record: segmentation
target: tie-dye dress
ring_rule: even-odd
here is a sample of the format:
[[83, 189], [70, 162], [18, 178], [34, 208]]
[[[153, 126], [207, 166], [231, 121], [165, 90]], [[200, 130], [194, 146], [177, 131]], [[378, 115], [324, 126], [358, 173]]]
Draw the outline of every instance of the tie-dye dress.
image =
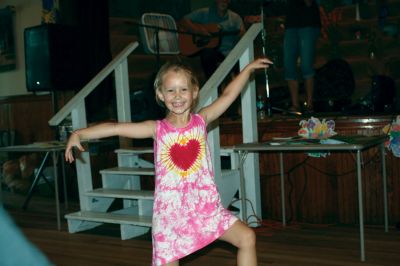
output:
[[153, 265], [162, 265], [177, 260], [198, 250], [220, 237], [236, 220], [238, 219], [222, 206], [219, 194], [214, 179], [214, 175], [210, 153], [207, 142], [207, 134], [205, 122], [201, 116], [193, 113], [187, 126], [183, 128], [176, 128], [166, 120], [157, 121], [156, 136], [154, 143], [155, 155], [155, 167], [156, 175], [154, 199], [152, 232], [153, 244]]

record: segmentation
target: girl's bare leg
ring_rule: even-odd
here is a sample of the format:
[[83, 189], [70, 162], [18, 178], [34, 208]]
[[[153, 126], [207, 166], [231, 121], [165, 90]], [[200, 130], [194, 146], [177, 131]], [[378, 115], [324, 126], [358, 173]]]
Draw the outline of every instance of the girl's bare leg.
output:
[[232, 244], [233, 245], [238, 248], [237, 259], [237, 266], [257, 266], [256, 243], [256, 236], [254, 231], [242, 222], [238, 220], [238, 221], [233, 224], [220, 238], [220, 239]]
[[173, 262], [171, 262], [164, 265], [165, 266], [179, 266], [179, 260]]

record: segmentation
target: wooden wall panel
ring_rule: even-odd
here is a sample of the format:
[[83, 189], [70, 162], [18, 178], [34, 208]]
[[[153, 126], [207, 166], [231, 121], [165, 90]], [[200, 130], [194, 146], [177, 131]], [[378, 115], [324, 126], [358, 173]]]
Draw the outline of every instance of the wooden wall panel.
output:
[[26, 96], [17, 96], [5, 99], [0, 99], [0, 103], [2, 114], [2, 120], [0, 126], [3, 129], [11, 129], [16, 131], [16, 144], [27, 144], [38, 141], [54, 140], [54, 134], [47, 121], [51, 118], [53, 110], [51, 96], [47, 95], [38, 96], [32, 95]]
[[[16, 131], [16, 144], [28, 144], [33, 142], [42, 141], [54, 140], [56, 136], [56, 129], [49, 126], [48, 121], [53, 115], [53, 106], [51, 94], [45, 95], [33, 95], [25, 95], [0, 98], [0, 130], [12, 129]], [[62, 92], [56, 92], [57, 97], [56, 110], [61, 107], [74, 95], [74, 91], [64, 91]]]

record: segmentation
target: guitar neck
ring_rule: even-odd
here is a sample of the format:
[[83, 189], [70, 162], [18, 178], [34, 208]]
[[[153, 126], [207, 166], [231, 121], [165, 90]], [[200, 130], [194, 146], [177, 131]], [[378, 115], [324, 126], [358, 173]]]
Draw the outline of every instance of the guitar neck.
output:
[[[179, 31], [180, 34], [186, 34], [198, 37], [219, 37], [233, 35], [237, 35], [241, 32], [239, 30], [229, 31], [223, 31], [218, 24], [213, 23], [205, 24], [192, 23], [191, 29], [189, 30], [183, 31]], [[202, 32], [201, 28], [205, 28], [209, 33], [209, 35], [205, 35], [196, 32]]]

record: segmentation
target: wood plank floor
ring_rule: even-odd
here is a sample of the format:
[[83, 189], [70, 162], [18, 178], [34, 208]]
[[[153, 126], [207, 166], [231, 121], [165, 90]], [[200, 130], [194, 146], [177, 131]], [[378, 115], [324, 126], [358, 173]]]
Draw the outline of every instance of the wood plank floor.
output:
[[[366, 226], [365, 231], [366, 262], [360, 262], [359, 241], [359, 231], [358, 226], [318, 225], [291, 224], [283, 229], [278, 221], [268, 221], [264, 226], [255, 229], [257, 233], [257, 246], [259, 265], [373, 265], [400, 265], [400, 232], [391, 226], [389, 233], [384, 233], [382, 226]], [[149, 234], [136, 239], [120, 240], [118, 227], [113, 225], [105, 225], [92, 230], [73, 234], [68, 233], [66, 220], [62, 219], [62, 231], [57, 230], [54, 199], [46, 197], [34, 196], [30, 202], [27, 210], [20, 209], [24, 198], [20, 195], [3, 192], [4, 207], [11, 215], [30, 241], [39, 247], [55, 265], [66, 266], [74, 265], [79, 266], [96, 265], [100, 266], [121, 265], [151, 265], [151, 239]], [[214, 266], [235, 265], [235, 249], [220, 240], [182, 260], [181, 265], [202, 265]], [[68, 210], [62, 209], [64, 213], [72, 212], [78, 209], [77, 204], [71, 202]]]

